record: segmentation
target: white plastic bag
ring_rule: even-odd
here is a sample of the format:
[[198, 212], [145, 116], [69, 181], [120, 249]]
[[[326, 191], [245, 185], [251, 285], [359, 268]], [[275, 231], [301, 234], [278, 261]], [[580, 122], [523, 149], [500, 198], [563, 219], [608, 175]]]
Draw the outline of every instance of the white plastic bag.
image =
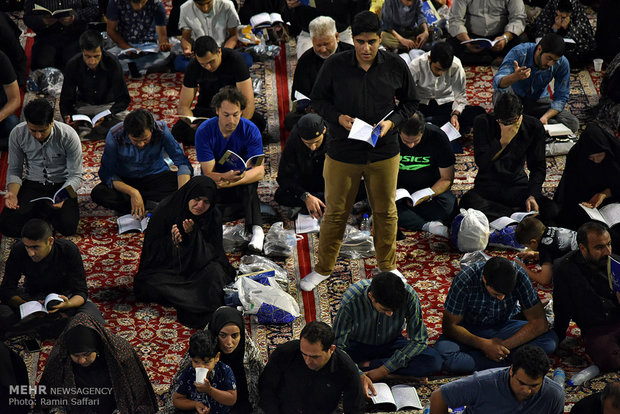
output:
[[271, 286], [264, 285], [247, 277], [240, 277], [235, 281], [234, 286], [238, 289], [239, 295], [239, 299], [244, 309], [244, 313], [256, 315], [259, 323], [289, 323], [300, 316], [300, 310], [298, 304], [292, 296], [282, 290], [274, 278], [267, 278]]
[[452, 223], [450, 240], [457, 249], [462, 252], [471, 252], [485, 249], [488, 243], [489, 237], [489, 222], [485, 214], [478, 210], [472, 209], [461, 209], [460, 214], [455, 217]]
[[257, 272], [266, 270], [273, 269], [275, 273], [275, 277], [278, 282], [286, 285], [288, 282], [287, 272], [280, 266], [271, 260], [262, 256], [254, 255], [245, 255], [241, 257], [239, 267], [239, 274], [244, 274]]

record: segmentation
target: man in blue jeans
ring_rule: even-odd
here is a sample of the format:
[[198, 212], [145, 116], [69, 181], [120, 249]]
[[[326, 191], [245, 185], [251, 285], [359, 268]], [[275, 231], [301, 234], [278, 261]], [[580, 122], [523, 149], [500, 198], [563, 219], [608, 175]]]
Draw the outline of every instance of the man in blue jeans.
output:
[[[428, 335], [424, 324], [420, 303], [414, 288], [403, 283], [400, 277], [390, 272], [381, 272], [371, 280], [365, 279], [350, 286], [343, 296], [341, 304], [333, 324], [336, 346], [347, 353], [360, 369], [362, 383], [365, 393], [374, 392], [373, 383], [387, 378], [408, 377], [426, 377], [439, 371], [441, 367], [441, 358], [435, 350], [427, 346]], [[406, 320], [407, 339], [401, 333]]]
[[[549, 329], [542, 304], [524, 269], [515, 263], [501, 257], [493, 257], [487, 262], [476, 263], [464, 269], [454, 278], [445, 302], [442, 329], [442, 334], [434, 347], [444, 360], [443, 370], [455, 373], [465, 373], [509, 365], [511, 361], [511, 351], [525, 344], [535, 345], [541, 347], [548, 355], [554, 351], [558, 343], [558, 338], [554, 331]], [[516, 318], [521, 311], [525, 320]]]

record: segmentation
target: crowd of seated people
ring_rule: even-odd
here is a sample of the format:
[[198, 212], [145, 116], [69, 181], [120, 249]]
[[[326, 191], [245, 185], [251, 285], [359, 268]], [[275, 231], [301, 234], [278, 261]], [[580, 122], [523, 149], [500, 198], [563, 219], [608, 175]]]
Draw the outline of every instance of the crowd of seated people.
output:
[[[189, 0], [174, 4], [169, 20], [162, 0], [111, 0], [104, 4], [89, 0], [25, 1], [23, 22], [35, 33], [30, 70], [53, 67], [65, 73], [59, 103], [62, 120], [55, 120], [53, 104], [39, 97], [23, 105], [23, 123], [16, 120], [26, 73], [23, 50], [11, 19], [0, 13], [0, 150], [8, 152], [5, 204], [0, 216], [1, 237], [20, 239], [10, 247], [0, 287], [0, 332], [2, 339], [23, 335], [56, 341], [38, 385], [67, 391], [55, 401], [40, 397], [33, 403], [46, 412], [156, 412], [157, 401], [141, 360], [129, 343], [108, 329], [101, 311], [88, 295], [87, 276], [78, 245], [65, 238], [78, 233], [83, 165], [82, 140], [106, 139], [96, 185], [89, 194], [94, 202], [118, 214], [149, 220], [133, 285], [136, 300], [175, 307], [180, 324], [195, 329], [165, 401], [165, 412], [236, 413], [334, 412], [341, 400], [345, 412], [362, 413], [378, 381], [424, 381], [435, 374], [476, 374], [441, 386], [431, 395], [431, 414], [466, 405], [471, 413], [526, 411], [562, 413], [565, 393], [546, 376], [551, 364], [549, 356], [566, 336], [571, 319], [580, 328], [587, 355], [604, 372], [620, 369], [620, 296], [607, 281], [607, 264], [618, 241], [618, 227], [591, 220], [584, 210], [616, 204], [620, 194], [620, 115], [617, 89], [620, 46], [598, 41], [618, 35], [603, 15], [595, 34], [580, 0], [488, 0], [433, 1], [434, 6], [449, 7], [447, 30], [441, 40], [418, 0], [385, 0], [378, 15], [367, 0], [246, 1], [241, 9], [232, 0]], [[269, 141], [265, 116], [257, 111], [247, 57], [239, 47], [237, 27], [258, 11], [281, 12], [296, 40], [297, 63], [290, 97], [298, 104], [284, 121], [291, 133], [282, 153], [274, 198], [287, 221], [302, 213], [321, 220], [316, 265], [298, 281], [300, 290], [312, 291], [332, 276], [354, 202], [368, 201], [378, 274], [346, 287], [332, 325], [309, 321], [297, 338], [276, 347], [265, 366], [238, 310], [225, 306], [224, 287], [237, 276], [223, 246], [223, 222], [242, 218], [250, 252], [262, 254], [265, 237], [258, 188], [265, 175], [263, 145]], [[444, 304], [440, 338], [431, 346], [418, 293], [397, 267], [396, 240], [406, 231], [428, 230], [432, 224], [449, 225], [461, 207], [480, 210], [490, 221], [520, 211], [536, 213], [516, 226], [514, 240], [527, 248], [520, 258], [539, 262], [540, 272], [521, 261], [497, 257], [463, 267], [453, 278]], [[125, 77], [175, 69], [184, 72], [178, 103], [179, 121], [171, 128], [149, 111], [132, 106]], [[582, 125], [568, 107], [572, 69], [587, 67], [595, 56], [608, 62], [597, 119]], [[562, 123], [580, 138], [567, 154], [563, 175], [552, 200], [544, 194], [546, 124]], [[445, 124], [472, 138], [477, 171], [473, 187], [458, 200], [453, 190], [457, 150], [441, 127]], [[497, 65], [489, 95], [490, 113], [468, 102], [465, 65]], [[3, 366], [1, 389], [23, 383], [23, 367], [9, 349], [0, 348]], [[612, 383], [596, 399], [588, 397], [573, 410], [618, 408], [618, 389]], [[534, 283], [553, 286], [554, 327], [549, 326]], [[56, 293], [43, 318], [23, 318], [19, 306], [29, 301], [42, 301]], [[91, 388], [108, 390], [85, 411], [65, 402]], [[376, 127], [375, 143], [348, 139], [357, 119]], [[89, 128], [73, 119], [74, 114], [93, 116], [107, 109], [111, 113]], [[255, 161], [244, 169], [225, 163], [231, 152]], [[535, 4], [542, 10], [531, 26], [526, 26], [526, 7]], [[183, 148], [194, 145], [199, 165], [195, 171]], [[108, 41], [89, 24], [105, 22]], [[601, 0], [599, 13], [608, 13], [617, 5]], [[422, 189], [427, 194], [415, 202], [408, 196]], [[466, 41], [478, 38], [492, 40], [491, 46]]]

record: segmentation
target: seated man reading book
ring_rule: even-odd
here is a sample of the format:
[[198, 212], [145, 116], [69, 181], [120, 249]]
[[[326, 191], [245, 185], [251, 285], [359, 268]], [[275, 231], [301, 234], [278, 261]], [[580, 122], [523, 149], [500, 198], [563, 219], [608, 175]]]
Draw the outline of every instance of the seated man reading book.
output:
[[269, 360], [262, 373], [259, 382], [260, 401], [259, 405], [266, 414], [277, 413], [335, 413], [342, 396], [344, 413], [363, 413], [364, 409], [362, 388], [359, 374], [355, 364], [347, 354], [334, 345], [334, 334], [331, 327], [323, 322], [314, 321], [307, 324], [301, 332], [299, 340], [293, 340], [278, 346], [270, 356]]
[[[398, 226], [411, 230], [421, 230], [426, 223], [433, 221], [444, 221], [456, 214], [457, 203], [456, 198], [450, 189], [453, 182], [455, 158], [446, 135], [440, 128], [432, 124], [425, 123], [422, 112], [416, 111], [412, 117], [404, 122], [400, 128], [400, 158], [396, 197], [398, 213]], [[411, 194], [420, 196], [414, 199], [411, 198]]]
[[54, 230], [66, 236], [74, 234], [77, 230], [79, 221], [79, 210], [76, 193], [82, 182], [82, 153], [80, 140], [75, 130], [66, 124], [53, 121], [54, 109], [47, 100], [40, 98], [30, 101], [24, 108], [25, 121], [15, 127], [10, 134], [9, 141], [8, 164], [5, 201], [5, 207], [0, 215], [0, 231], [3, 236], [18, 237], [25, 222], [32, 217], [43, 218], [51, 224]]
[[[36, 329], [40, 336], [54, 338], [59, 334], [72, 316], [79, 312], [86, 312], [102, 324], [104, 320], [95, 304], [88, 300], [88, 292], [84, 267], [79, 249], [73, 242], [65, 238], [55, 239], [52, 234], [52, 230], [48, 223], [40, 219], [31, 219], [22, 228], [22, 240], [14, 244], [10, 251], [5, 267], [5, 271], [0, 290], [0, 331], [10, 336], [10, 332], [22, 332]], [[55, 305], [49, 305], [42, 317], [31, 317], [24, 320], [25, 314], [20, 314], [20, 305], [30, 301], [42, 302], [51, 292], [60, 295]], [[17, 285], [23, 275], [26, 279], [22, 288]]]
[[[138, 219], [145, 217], [147, 210], [152, 211], [161, 200], [175, 191], [189, 181], [193, 172], [191, 164], [179, 145], [174, 139], [164, 121], [155, 121], [151, 113], [143, 109], [137, 109], [128, 115], [123, 123], [119, 123], [108, 132], [99, 170], [100, 183], [91, 191], [91, 198], [98, 204], [123, 214], [131, 213]], [[164, 157], [164, 151], [178, 169], [172, 172]]]
[[[258, 252], [262, 251], [264, 238], [258, 193], [258, 182], [264, 177], [265, 171], [262, 161], [264, 156], [260, 131], [252, 122], [241, 116], [246, 104], [246, 98], [243, 93], [233, 86], [223, 87], [213, 98], [212, 104], [217, 116], [201, 124], [196, 133], [196, 155], [203, 174], [213, 179], [218, 188], [216, 204], [242, 205], [246, 231], [252, 234], [249, 248]], [[230, 158], [242, 158], [240, 165], [227, 162]], [[224, 220], [229, 220], [231, 213], [223, 208]]]

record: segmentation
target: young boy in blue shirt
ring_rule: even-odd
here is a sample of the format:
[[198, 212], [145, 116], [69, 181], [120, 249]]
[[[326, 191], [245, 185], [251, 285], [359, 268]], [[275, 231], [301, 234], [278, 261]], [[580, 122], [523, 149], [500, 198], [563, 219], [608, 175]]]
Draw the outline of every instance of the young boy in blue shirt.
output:
[[[215, 414], [229, 414], [231, 406], [235, 404], [237, 397], [235, 378], [231, 368], [227, 365], [219, 361], [220, 353], [217, 348], [215, 339], [209, 331], [202, 330], [197, 332], [190, 338], [189, 353], [192, 364], [183, 371], [179, 380], [179, 386], [173, 396], [173, 405], [179, 410], [193, 412]], [[196, 368], [207, 368], [208, 372], [203, 384], [196, 382]]]

